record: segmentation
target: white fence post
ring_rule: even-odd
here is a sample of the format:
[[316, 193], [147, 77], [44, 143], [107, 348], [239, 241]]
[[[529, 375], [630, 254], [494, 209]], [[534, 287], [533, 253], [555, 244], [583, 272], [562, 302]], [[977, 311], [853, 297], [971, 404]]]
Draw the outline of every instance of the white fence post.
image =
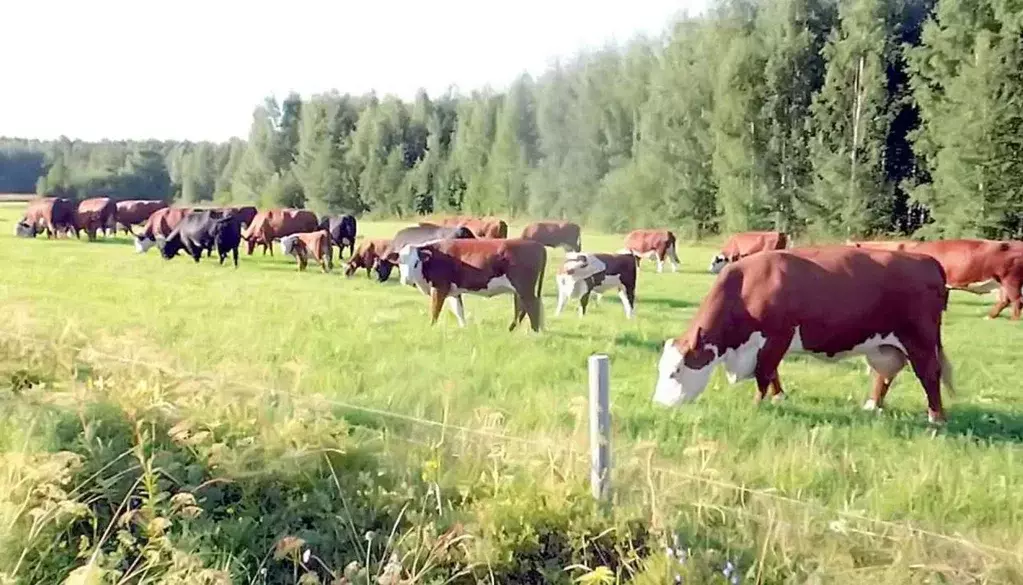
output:
[[608, 500], [610, 495], [610, 423], [609, 400], [609, 360], [607, 355], [598, 354], [588, 357], [589, 387], [591, 466], [591, 489], [594, 498], [603, 501]]

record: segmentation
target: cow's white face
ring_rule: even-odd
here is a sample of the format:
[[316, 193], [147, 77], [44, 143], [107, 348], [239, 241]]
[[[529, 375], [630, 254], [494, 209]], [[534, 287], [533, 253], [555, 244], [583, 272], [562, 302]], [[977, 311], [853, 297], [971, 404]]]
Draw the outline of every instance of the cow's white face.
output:
[[723, 255], [719, 254], [714, 257], [711, 262], [708, 269], [712, 274], [717, 274], [728, 264], [727, 259]]
[[294, 249], [295, 242], [297, 238], [297, 235], [291, 235], [282, 237], [280, 241], [280, 245], [282, 252], [286, 255], [292, 254]]
[[676, 346], [673, 339], [668, 339], [665, 343], [658, 366], [658, 377], [653, 398], [654, 402], [667, 406], [674, 406], [691, 402], [697, 398], [705, 389], [709, 381], [710, 376], [718, 360], [718, 352], [716, 347], [710, 345], [704, 346], [704, 351], [711, 351], [713, 356], [704, 366], [693, 368], [686, 365], [683, 353]]
[[136, 236], [135, 241], [135, 248], [137, 253], [145, 253], [157, 243], [153, 240]]
[[603, 271], [606, 270], [606, 264], [594, 256], [584, 253], [568, 252], [562, 267], [562, 272], [577, 280], [581, 280]]
[[400, 283], [407, 286], [416, 286], [425, 294], [429, 294], [429, 283], [427, 282], [423, 273], [423, 260], [421, 251], [419, 247], [411, 245], [406, 245], [399, 251], [397, 264], [399, 269], [400, 279]]

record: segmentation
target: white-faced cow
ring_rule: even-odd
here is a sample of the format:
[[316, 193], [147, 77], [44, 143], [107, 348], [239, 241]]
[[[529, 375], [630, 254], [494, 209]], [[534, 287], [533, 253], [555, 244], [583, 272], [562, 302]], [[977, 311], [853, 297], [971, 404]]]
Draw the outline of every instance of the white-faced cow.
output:
[[547, 255], [543, 244], [521, 239], [451, 239], [418, 245], [405, 245], [399, 252], [398, 264], [401, 284], [417, 287], [422, 292], [431, 296], [431, 324], [435, 324], [446, 299], [460, 326], [466, 326], [462, 294], [469, 294], [487, 297], [511, 293], [514, 297], [514, 315], [508, 331], [513, 331], [528, 313], [532, 330], [539, 331], [542, 326], [542, 308], [541, 295]]
[[594, 294], [598, 295], [609, 290], [615, 290], [621, 300], [626, 318], [630, 319], [634, 316], [635, 302], [635, 290], [637, 275], [637, 258], [631, 254], [613, 254], [569, 252], [566, 257], [556, 276], [558, 291], [558, 302], [555, 316], [560, 315], [567, 301], [571, 298], [580, 298], [580, 315], [585, 315], [590, 296]]
[[730, 383], [754, 377], [757, 385], [756, 403], [760, 402], [770, 385], [776, 398], [784, 398], [777, 375], [777, 367], [788, 352], [808, 353], [828, 361], [851, 355], [863, 355], [876, 375], [873, 394], [863, 409], [879, 409], [894, 377], [909, 362], [924, 388], [931, 422], [944, 421], [940, 384], [951, 390], [951, 368], [942, 349], [941, 324], [948, 297], [944, 272], [940, 264], [929, 256], [900, 252], [857, 249], [842, 245], [759, 253], [724, 267], [683, 335], [664, 342], [653, 401], [667, 405], [691, 402], [704, 391], [714, 366], [723, 362]]
[[713, 258], [708, 269], [711, 273], [718, 274], [727, 263], [736, 261], [747, 256], [764, 251], [785, 249], [788, 245], [788, 237], [785, 232], [773, 231], [753, 231], [734, 234], [727, 241], [718, 255]]
[[673, 272], [677, 272], [680, 261], [677, 255], [675, 235], [670, 230], [652, 229], [640, 229], [630, 232], [625, 239], [625, 246], [619, 253], [631, 253], [639, 258], [652, 258], [657, 260], [657, 273], [662, 272], [664, 259], [668, 259], [671, 263]]
[[376, 263], [374, 269], [380, 282], [384, 282], [388, 280], [394, 268], [398, 263], [400, 250], [408, 245], [418, 245], [448, 239], [475, 239], [473, 232], [467, 227], [462, 225], [449, 227], [425, 223], [401, 229], [395, 234], [386, 250], [381, 250], [379, 259]]
[[75, 228], [75, 207], [73, 202], [67, 198], [49, 197], [42, 197], [30, 200], [23, 217], [15, 226], [14, 232], [16, 236], [34, 238], [37, 234], [45, 232], [48, 238], [57, 238], [62, 231], [66, 238]]

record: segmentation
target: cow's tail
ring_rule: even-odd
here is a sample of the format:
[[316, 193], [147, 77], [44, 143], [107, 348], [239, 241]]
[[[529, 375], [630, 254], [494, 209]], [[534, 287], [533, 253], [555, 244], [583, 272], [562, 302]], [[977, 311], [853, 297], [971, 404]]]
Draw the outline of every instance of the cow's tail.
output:
[[669, 231], [668, 234], [668, 242], [667, 251], [671, 258], [675, 263], [681, 263], [678, 256], [677, 251], [677, 240], [673, 232]]
[[543, 283], [545, 276], [545, 270], [547, 262], [547, 254], [546, 247], [540, 245], [540, 262], [538, 279], [536, 287], [536, 296], [538, 320], [537, 329], [542, 329], [544, 321], [544, 306], [542, 298]]
[[576, 241], [575, 243], [575, 247], [577, 252], [581, 252], [582, 250], [581, 235], [581, 231], [577, 233]]

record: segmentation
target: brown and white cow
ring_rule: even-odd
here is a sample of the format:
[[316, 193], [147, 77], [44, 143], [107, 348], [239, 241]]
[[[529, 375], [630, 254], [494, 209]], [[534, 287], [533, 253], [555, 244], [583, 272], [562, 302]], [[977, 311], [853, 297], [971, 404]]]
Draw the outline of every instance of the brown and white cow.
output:
[[145, 253], [156, 244], [157, 238], [166, 238], [188, 214], [192, 212], [193, 208], [165, 207], [152, 213], [146, 221], [141, 233], [135, 236], [135, 248], [138, 253]]
[[75, 205], [70, 199], [55, 197], [41, 197], [30, 200], [26, 208], [25, 213], [21, 220], [15, 224], [15, 235], [25, 237], [34, 237], [39, 233], [46, 232], [48, 239], [57, 238], [62, 231], [66, 238], [70, 231], [74, 230], [75, 222]]
[[657, 273], [662, 272], [663, 263], [666, 258], [671, 262], [673, 272], [677, 272], [680, 261], [677, 255], [675, 235], [670, 230], [654, 229], [637, 229], [629, 233], [625, 239], [625, 246], [619, 253], [631, 253], [639, 258], [652, 258], [657, 260]]
[[541, 296], [547, 255], [544, 246], [537, 242], [519, 239], [449, 239], [422, 244], [403, 246], [399, 252], [398, 263], [401, 284], [417, 287], [422, 292], [431, 296], [431, 324], [435, 324], [446, 298], [450, 310], [454, 313], [460, 327], [465, 327], [463, 293], [487, 297], [511, 293], [514, 297], [514, 315], [508, 331], [513, 331], [528, 313], [533, 332], [542, 328], [542, 305]]
[[464, 226], [470, 230], [476, 238], [507, 238], [508, 232], [508, 227], [505, 221], [495, 217], [484, 217], [480, 218], [469, 216], [456, 216], [452, 217], [441, 218], [434, 222], [425, 222], [420, 225], [437, 225], [445, 227], [451, 227]]
[[161, 200], [126, 200], [116, 202], [116, 210], [112, 225], [107, 226], [116, 232], [117, 226], [120, 225], [121, 229], [127, 234], [131, 233], [131, 226], [144, 224], [155, 211], [168, 207], [167, 203]]
[[776, 398], [785, 398], [776, 374], [783, 356], [790, 352], [807, 353], [829, 361], [852, 355], [863, 355], [876, 375], [873, 396], [863, 405], [866, 410], [880, 409], [890, 384], [908, 360], [926, 392], [929, 420], [944, 421], [940, 383], [952, 392], [950, 366], [942, 349], [941, 324], [948, 297], [944, 269], [930, 256], [901, 252], [860, 249], [840, 245], [759, 253], [724, 267], [683, 335], [665, 342], [658, 366], [658, 377], [653, 400], [669, 406], [692, 401], [704, 391], [714, 366], [723, 362], [730, 383], [754, 377], [757, 384], [756, 404], [760, 402], [770, 385]]
[[736, 261], [744, 257], [763, 251], [785, 249], [788, 245], [788, 238], [786, 232], [774, 231], [752, 231], [734, 234], [728, 239], [718, 255], [713, 258], [708, 269], [711, 273], [718, 274], [727, 263]]
[[1020, 291], [1023, 286], [1023, 242], [974, 239], [957, 239], [952, 240], [886, 242], [854, 242], [855, 247], [876, 249], [891, 245], [899, 250], [928, 255], [936, 259], [944, 267], [948, 288], [980, 295], [997, 291], [999, 299], [986, 317], [996, 319], [1007, 306], [1012, 305], [1012, 320], [1019, 319], [1023, 310], [1023, 298]]
[[116, 204], [114, 200], [108, 197], [95, 197], [81, 201], [78, 206], [75, 218], [75, 229], [76, 237], [80, 237], [80, 230], [86, 231], [87, 236], [90, 241], [96, 240], [98, 230], [103, 230], [106, 237], [107, 230], [116, 217]]
[[333, 270], [333, 248], [329, 232], [324, 229], [312, 232], [305, 232], [286, 235], [280, 238], [281, 251], [286, 255], [293, 255], [298, 261], [299, 271], [305, 271], [310, 256], [320, 264], [323, 272], [328, 273]]
[[536, 241], [553, 248], [560, 247], [569, 252], [581, 252], [581, 227], [576, 223], [564, 221], [539, 221], [527, 225], [523, 230], [520, 238]]
[[351, 277], [358, 269], [362, 268], [366, 270], [367, 278], [372, 277], [372, 270], [377, 267], [377, 264], [391, 252], [391, 239], [369, 239], [361, 242], [347, 264], [344, 273], [346, 277]]
[[252, 255], [256, 245], [262, 245], [264, 256], [268, 250], [273, 257], [273, 250], [272, 243], [281, 237], [297, 233], [313, 232], [319, 229], [317, 216], [313, 212], [302, 209], [285, 208], [283, 209], [271, 209], [258, 212], [247, 229], [242, 232], [242, 236], [247, 242], [247, 255]]
[[613, 254], [568, 252], [565, 259], [556, 276], [558, 291], [558, 302], [555, 316], [560, 315], [567, 301], [571, 298], [580, 298], [580, 316], [585, 315], [590, 296], [594, 293], [598, 295], [610, 290], [615, 290], [621, 300], [626, 318], [632, 319], [635, 308], [635, 290], [637, 275], [637, 258], [631, 254]]

